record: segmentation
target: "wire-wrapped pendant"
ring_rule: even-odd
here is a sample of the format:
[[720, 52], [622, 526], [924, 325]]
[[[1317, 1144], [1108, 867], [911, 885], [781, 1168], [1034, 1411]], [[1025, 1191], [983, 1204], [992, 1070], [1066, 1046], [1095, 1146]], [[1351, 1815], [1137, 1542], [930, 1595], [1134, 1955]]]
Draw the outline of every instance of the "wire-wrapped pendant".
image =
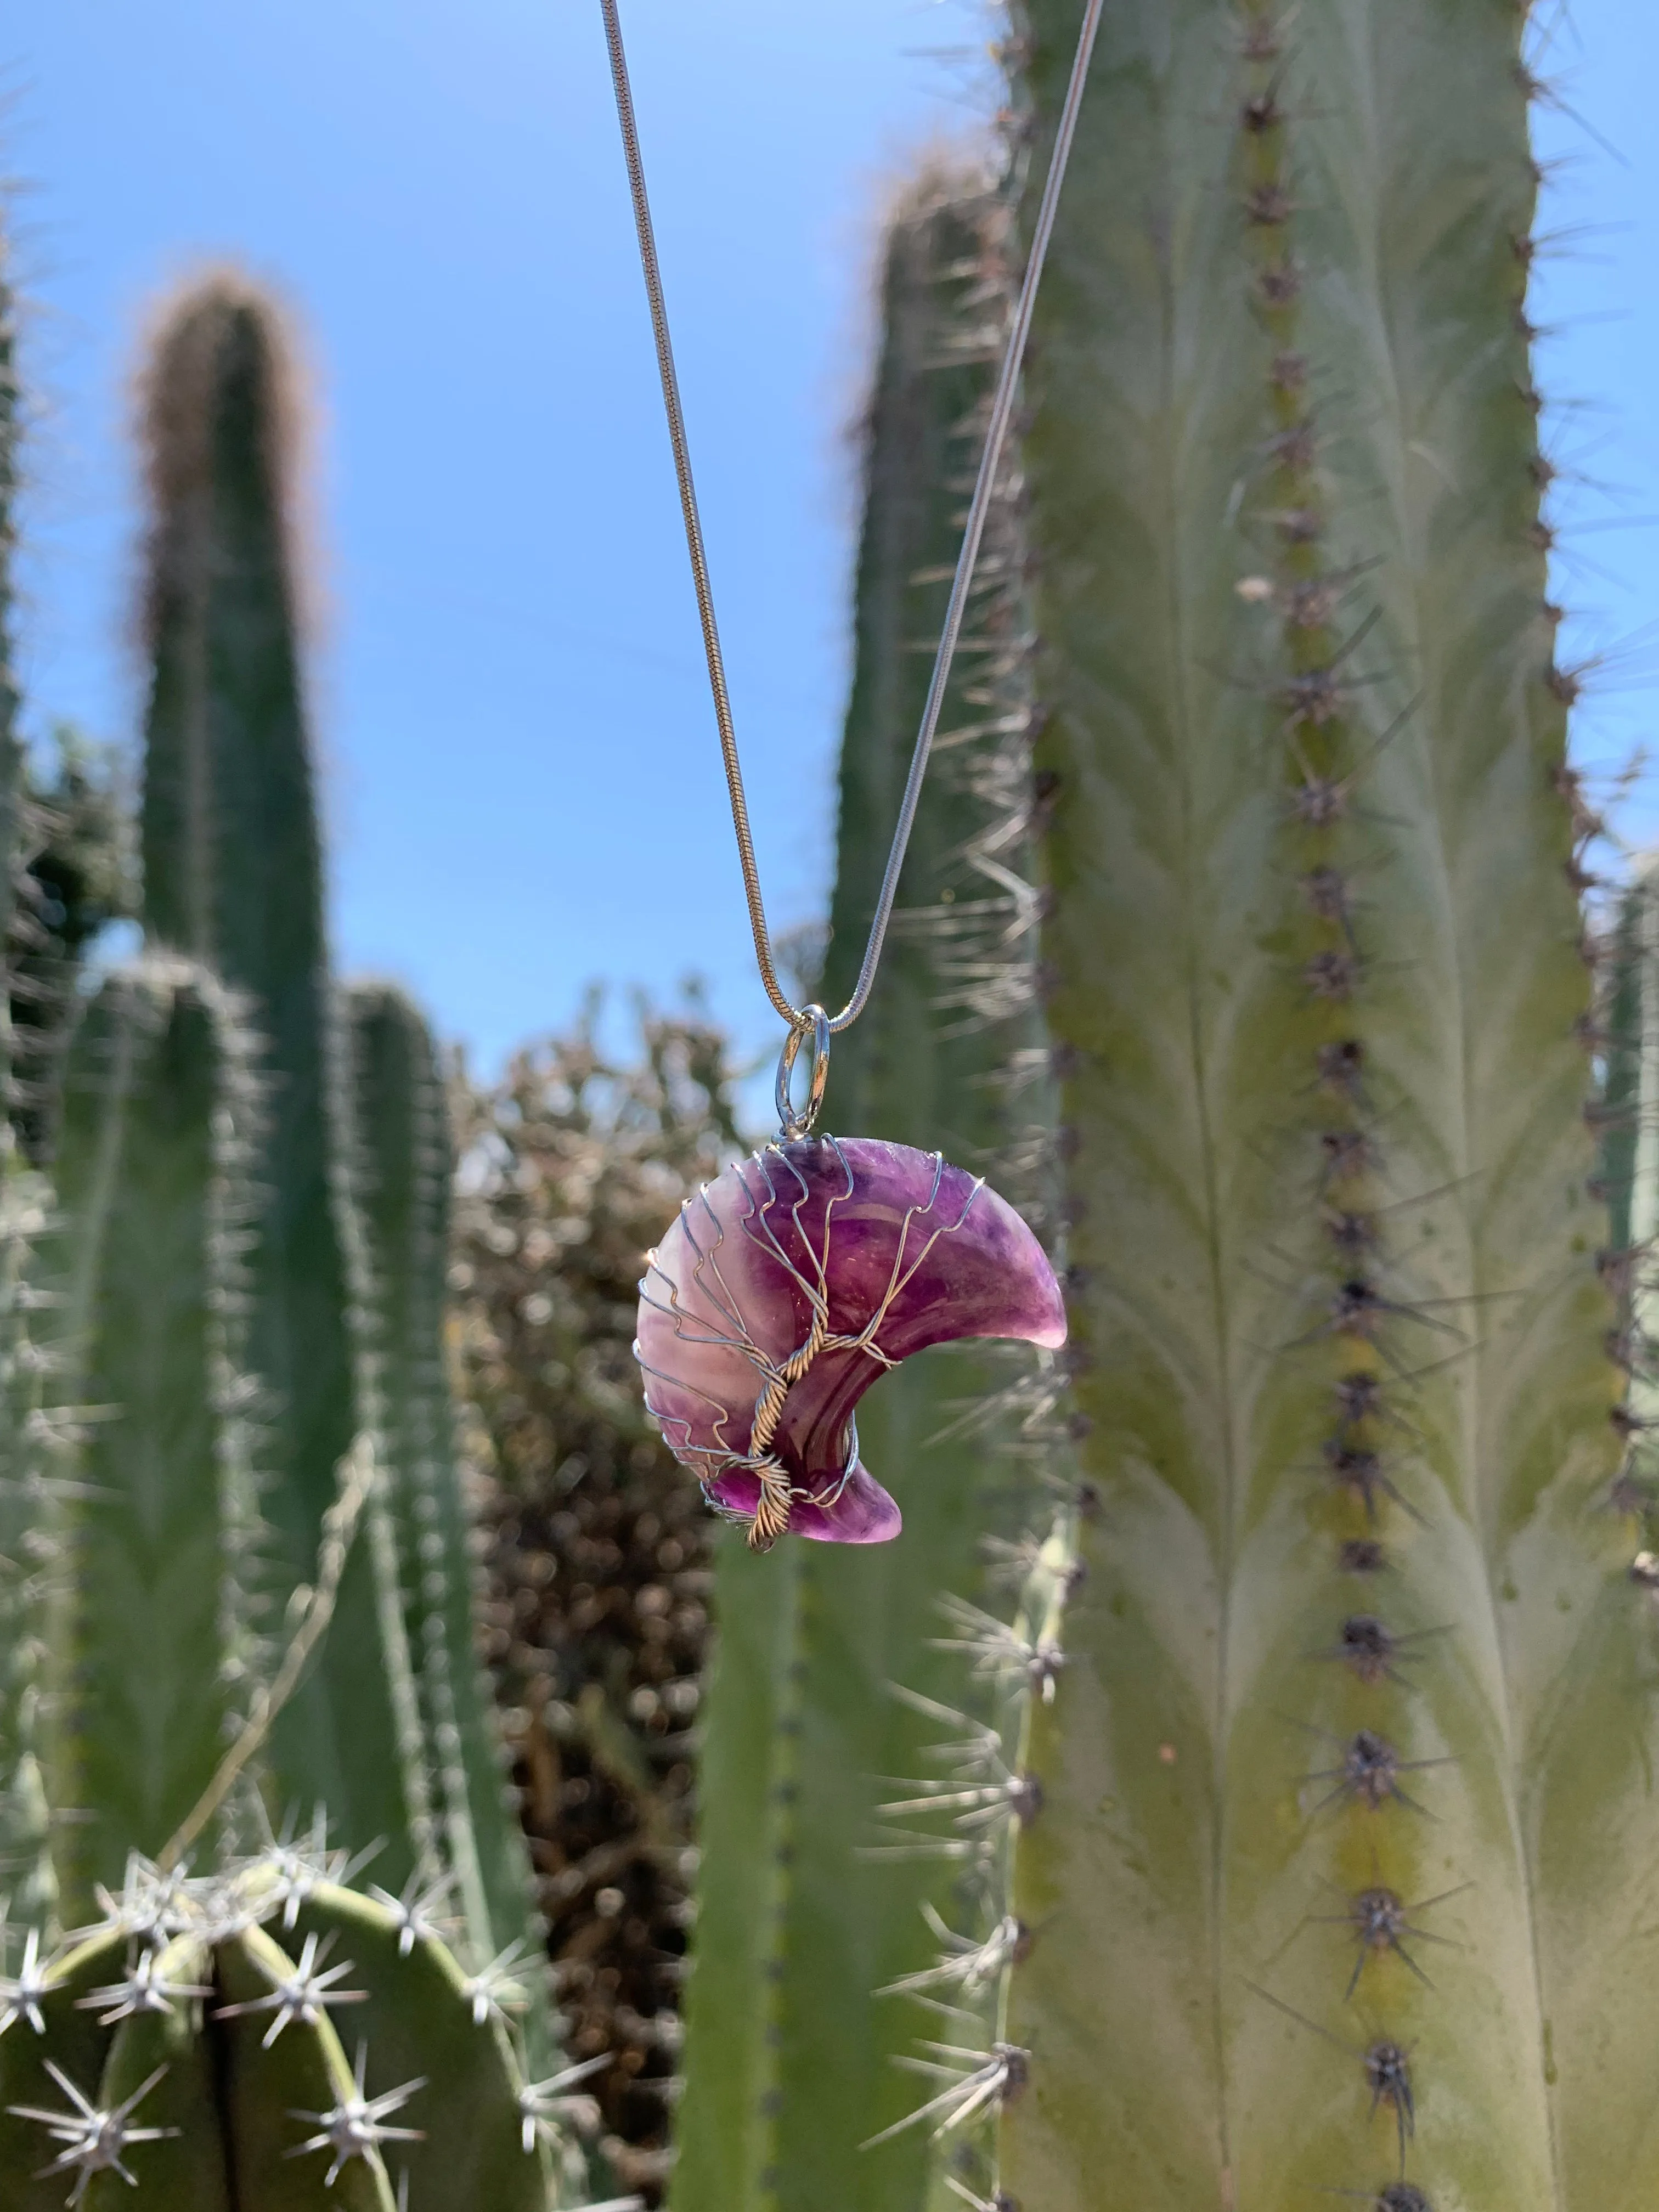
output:
[[970, 1337], [1014, 1338], [1056, 1347], [1066, 1336], [1063, 1300], [1045, 1254], [1020, 1217], [981, 1181], [934, 1155], [877, 1139], [805, 1136], [766, 1146], [688, 1200], [650, 1260], [641, 1286], [635, 1354], [645, 1374], [647, 1407], [678, 1459], [696, 1473], [715, 1509], [747, 1522], [750, 1546], [764, 1551], [785, 1531], [824, 1540], [866, 1543], [890, 1540], [902, 1525], [898, 1504], [859, 1462], [854, 1407], [878, 1375], [927, 1346]]

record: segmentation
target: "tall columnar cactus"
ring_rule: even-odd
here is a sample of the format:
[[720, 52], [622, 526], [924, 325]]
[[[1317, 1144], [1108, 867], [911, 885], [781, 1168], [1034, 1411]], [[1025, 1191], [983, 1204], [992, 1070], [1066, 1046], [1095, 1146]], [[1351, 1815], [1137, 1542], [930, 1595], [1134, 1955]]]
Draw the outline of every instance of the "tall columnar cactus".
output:
[[354, 1432], [349, 1337], [339, 1325], [347, 1292], [333, 1183], [322, 866], [303, 694], [294, 526], [296, 378], [279, 323], [265, 299], [233, 277], [208, 280], [174, 305], [154, 342], [144, 379], [143, 428], [151, 506], [143, 615], [153, 669], [145, 725], [142, 838], [146, 939], [211, 964], [231, 988], [247, 993], [266, 1040], [273, 1091], [265, 1170], [272, 1194], [252, 1262], [258, 1294], [251, 1325], [255, 1362], [277, 1398], [267, 1455], [281, 1480], [278, 1530], [303, 1575], [332, 1490], [332, 1468]]
[[1598, 1026], [1606, 1054], [1600, 1105], [1603, 1132], [1601, 1172], [1611, 1216], [1610, 1250], [1630, 1263], [1644, 1256], [1659, 1224], [1659, 865], [1650, 854], [1639, 863], [1633, 879], [1615, 902], [1604, 949], [1604, 1000]]
[[[878, 1808], [938, 1786], [924, 1751], [951, 1727], [927, 1701], [963, 1702], [940, 1596], [984, 1597], [986, 1535], [1018, 1534], [1019, 1461], [963, 1416], [1010, 1378], [1007, 1353], [980, 1343], [921, 1356], [884, 1379], [858, 1409], [860, 1456], [901, 1497], [905, 1533], [892, 1547], [855, 1550], [789, 1540], [763, 1559], [728, 1540], [718, 1566], [718, 1638], [702, 1771], [702, 1864], [674, 2205], [683, 2212], [831, 2212], [916, 2206], [926, 2186], [927, 2142], [915, 2132], [863, 2154], [859, 2143], [908, 2109], [915, 2081], [890, 2065], [919, 2026], [914, 2002], [890, 1987], [927, 1966], [932, 1942], [922, 1907], [949, 1908], [963, 1864], [902, 1811], [884, 1823]], [[842, 1136], [874, 1134], [943, 1152], [1012, 1190], [1030, 1181], [1008, 1158], [1042, 1090], [1033, 1034], [1034, 896], [1020, 874], [1030, 814], [1028, 656], [1014, 538], [1019, 487], [1012, 471], [998, 504], [940, 744], [908, 859], [893, 933], [872, 1010], [836, 1047], [825, 1121]], [[882, 287], [886, 332], [869, 412], [856, 622], [857, 666], [841, 768], [839, 859], [824, 995], [838, 1005], [857, 969], [925, 690], [1007, 312], [1005, 207], [983, 181], [930, 173], [895, 212]]]
[[279, 317], [266, 298], [236, 276], [216, 276], [175, 302], [155, 340], [143, 389], [151, 514], [146, 614], [154, 665], [146, 729], [142, 847], [147, 940], [204, 959], [240, 994], [258, 1033], [264, 1104], [257, 1214], [247, 1237], [247, 1366], [258, 1379], [260, 1505], [270, 1530], [264, 1588], [280, 1609], [310, 1577], [338, 1462], [358, 1433], [372, 1434], [382, 1476], [367, 1504], [364, 1540], [348, 1562], [325, 1645], [272, 1730], [269, 1787], [278, 1813], [326, 1806], [332, 1835], [356, 1850], [380, 1844], [379, 1877], [395, 1890], [434, 1852], [459, 1878], [481, 1951], [526, 1932], [519, 1841], [489, 1747], [489, 1725], [466, 1643], [471, 1571], [458, 1492], [441, 1335], [446, 1147], [428, 1040], [416, 1016], [389, 998], [338, 1004], [328, 975], [313, 773], [305, 710], [294, 531], [295, 377]]
[[[264, 299], [234, 277], [210, 278], [176, 303], [155, 342], [144, 383], [144, 434], [152, 513], [144, 611], [153, 670], [145, 731], [142, 852], [146, 940], [204, 960], [246, 998], [265, 1041], [270, 1097], [261, 1176], [266, 1194], [251, 1255], [250, 1360], [266, 1387], [261, 1455], [268, 1477], [264, 1508], [276, 1539], [279, 1595], [308, 1578], [339, 1461], [357, 1428], [337, 1091], [322, 903], [322, 868], [303, 696], [294, 540], [295, 375], [277, 319]], [[275, 1771], [296, 1800], [324, 1799], [342, 1832], [357, 1843], [404, 1832], [397, 1727], [379, 1648], [373, 1567], [366, 1553], [349, 1566], [326, 1657], [279, 1725]]]
[[[1656, 2003], [1640, 1954], [1653, 1858], [1654, 1622], [1614, 1477], [1620, 1455], [1585, 1102], [1589, 1004], [1564, 744], [1569, 679], [1553, 662], [1525, 292], [1534, 194], [1517, 8], [1504, 0], [1352, 0], [1286, 15], [1251, 0], [1131, 0], [1107, 10], [1034, 343], [1026, 447], [1048, 817], [1043, 942], [1067, 1194], [1077, 1484], [1013, 1632], [986, 1632], [981, 1662], [1020, 1688], [1017, 1762], [1035, 1809], [1011, 1846], [1012, 1951], [985, 2043], [935, 2115], [1000, 2111], [994, 2184], [1032, 2212], [1226, 2206], [1279, 2212], [1335, 2191], [1381, 2208], [1635, 2208], [1653, 2193], [1644, 2142]], [[1020, 49], [1038, 171], [1079, 19], [1074, 0], [1030, 0]]]

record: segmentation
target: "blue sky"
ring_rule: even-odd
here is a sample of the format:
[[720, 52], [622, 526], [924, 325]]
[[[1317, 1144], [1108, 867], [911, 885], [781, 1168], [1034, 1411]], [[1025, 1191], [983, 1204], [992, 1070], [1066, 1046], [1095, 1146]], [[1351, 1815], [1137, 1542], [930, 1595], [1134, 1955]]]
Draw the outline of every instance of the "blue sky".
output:
[[[148, 301], [204, 257], [233, 255], [277, 284], [301, 314], [317, 384], [316, 568], [325, 612], [314, 672], [342, 965], [398, 975], [488, 1065], [517, 1039], [568, 1020], [592, 975], [668, 994], [694, 969], [745, 1046], [769, 1048], [776, 1031], [755, 979], [701, 665], [594, 0], [25, 0], [0, 34], [7, 168], [27, 187], [17, 207], [38, 423], [30, 447], [22, 671], [36, 724], [63, 713], [113, 738], [135, 726], [137, 673], [125, 641], [134, 516], [124, 387]], [[780, 925], [811, 916], [825, 896], [856, 494], [848, 437], [868, 349], [869, 270], [883, 196], [919, 143], [973, 128], [986, 94], [976, 65], [993, 19], [975, 0], [624, 0], [641, 125], [768, 896]], [[1580, 0], [1554, 24], [1547, 61], [1574, 115], [1545, 112], [1541, 149], [1559, 161], [1542, 228], [1571, 234], [1540, 267], [1539, 319], [1562, 325], [1540, 356], [1559, 458], [1594, 481], [1563, 486], [1562, 595], [1573, 611], [1568, 653], [1613, 652], [1583, 710], [1580, 742], [1595, 761], [1622, 760], [1654, 718], [1659, 609], [1659, 11], [1641, 0]]]

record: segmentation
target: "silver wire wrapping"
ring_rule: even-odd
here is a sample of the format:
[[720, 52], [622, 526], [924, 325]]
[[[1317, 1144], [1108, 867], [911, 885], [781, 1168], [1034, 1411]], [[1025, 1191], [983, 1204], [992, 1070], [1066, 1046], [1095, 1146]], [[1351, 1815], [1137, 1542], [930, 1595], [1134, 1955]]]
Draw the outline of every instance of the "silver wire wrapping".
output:
[[752, 1547], [765, 1550], [784, 1529], [834, 1542], [878, 1542], [899, 1532], [899, 1508], [859, 1460], [854, 1413], [862, 1395], [880, 1375], [924, 1346], [972, 1336], [1016, 1337], [1053, 1347], [1065, 1340], [1064, 1304], [1045, 1255], [1019, 1217], [978, 1178], [930, 1153], [873, 1139], [804, 1138], [771, 1145], [729, 1169], [685, 1204], [650, 1259], [641, 1286], [635, 1354], [647, 1380], [647, 1407], [676, 1456], [697, 1474], [711, 1505], [746, 1522]]

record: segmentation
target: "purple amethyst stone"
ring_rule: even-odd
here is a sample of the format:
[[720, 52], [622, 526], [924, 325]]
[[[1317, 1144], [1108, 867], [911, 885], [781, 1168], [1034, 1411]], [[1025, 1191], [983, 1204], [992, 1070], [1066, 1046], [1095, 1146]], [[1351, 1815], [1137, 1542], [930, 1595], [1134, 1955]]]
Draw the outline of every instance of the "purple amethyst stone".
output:
[[926, 1346], [970, 1337], [1018, 1338], [1053, 1348], [1066, 1340], [1064, 1303], [1044, 1252], [1018, 1215], [981, 1182], [933, 1155], [876, 1139], [820, 1137], [766, 1146], [689, 1200], [650, 1259], [641, 1296], [635, 1353], [645, 1376], [647, 1407], [678, 1459], [696, 1474], [711, 1504], [750, 1522], [750, 1542], [763, 1549], [784, 1529], [823, 1540], [863, 1543], [889, 1540], [902, 1525], [897, 1504], [858, 1461], [854, 1407], [878, 1375]]

